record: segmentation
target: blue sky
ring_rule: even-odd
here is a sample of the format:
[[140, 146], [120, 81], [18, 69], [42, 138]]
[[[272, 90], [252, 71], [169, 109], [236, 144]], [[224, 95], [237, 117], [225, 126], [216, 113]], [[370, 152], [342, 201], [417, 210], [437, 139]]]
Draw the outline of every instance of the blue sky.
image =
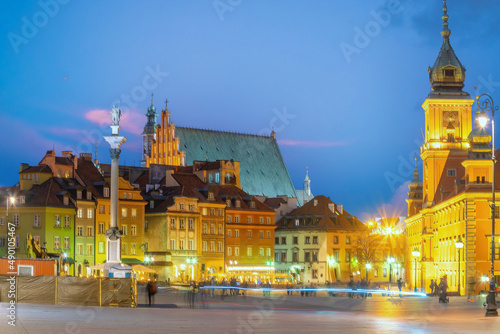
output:
[[[421, 105], [430, 90], [427, 67], [433, 64], [441, 46], [442, 2], [437, 0], [345, 1], [286, 0], [106, 1], [43, 0], [38, 1], [1, 1], [0, 6], [0, 55], [3, 63], [0, 69], [0, 137], [4, 156], [0, 169], [0, 186], [11, 186], [18, 180], [19, 162], [37, 164], [48, 149], [93, 152], [93, 141], [98, 140], [98, 158], [109, 163], [108, 145], [101, 138], [110, 133], [103, 117], [116, 99], [121, 99], [125, 115], [122, 133], [129, 139], [122, 147], [122, 163], [139, 165], [142, 127], [152, 91], [155, 95], [155, 105], [160, 110], [168, 97], [172, 120], [178, 125], [263, 134], [274, 125], [284, 158], [295, 186], [300, 189], [308, 166], [314, 194], [325, 194], [354, 214], [363, 217], [368, 213], [376, 213], [384, 202], [389, 214], [397, 214], [394, 208], [405, 208], [406, 181], [412, 178], [412, 157], [422, 142], [424, 116]], [[467, 0], [448, 2], [451, 45], [466, 68], [466, 91], [472, 94], [474, 85], [497, 98], [500, 87], [499, 44], [500, 2]], [[364, 39], [358, 36], [358, 30], [367, 35]]]

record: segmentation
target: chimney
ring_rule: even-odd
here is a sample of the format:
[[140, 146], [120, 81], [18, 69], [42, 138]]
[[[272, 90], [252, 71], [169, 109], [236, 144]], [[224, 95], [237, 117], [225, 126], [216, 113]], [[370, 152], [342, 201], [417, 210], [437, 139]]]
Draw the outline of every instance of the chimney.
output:
[[67, 158], [71, 158], [72, 154], [72, 151], [62, 151], [62, 156]]
[[333, 212], [334, 212], [334, 208], [333, 203], [329, 203], [328, 206], [329, 210]]
[[74, 156], [73, 157], [74, 170], [77, 170], [78, 168], [78, 158], [76, 155]]
[[343, 216], [344, 212], [343, 209], [343, 205], [341, 204], [336, 205], [338, 206], [338, 209], [341, 215], [342, 214]]
[[313, 202], [314, 206], [317, 206], [318, 202], [318, 200], [316, 199], [314, 199], [314, 204]]
[[21, 163], [20, 166], [20, 172], [22, 172], [28, 168], [29, 168], [29, 164], [25, 163]]

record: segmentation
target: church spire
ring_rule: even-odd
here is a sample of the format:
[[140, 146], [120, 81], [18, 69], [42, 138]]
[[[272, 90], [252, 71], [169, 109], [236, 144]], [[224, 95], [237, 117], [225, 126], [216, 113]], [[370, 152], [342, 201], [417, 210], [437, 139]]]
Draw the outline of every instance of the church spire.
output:
[[449, 17], [447, 11], [447, 5], [446, 0], [443, 0], [443, 11], [442, 20], [443, 20], [441, 33], [443, 40], [439, 54], [432, 68], [428, 69], [432, 92], [429, 97], [441, 97], [444, 95], [462, 96], [466, 98], [470, 97], [468, 93], [462, 91], [465, 79], [465, 67], [462, 65], [451, 46], [449, 37], [451, 33], [448, 21]]

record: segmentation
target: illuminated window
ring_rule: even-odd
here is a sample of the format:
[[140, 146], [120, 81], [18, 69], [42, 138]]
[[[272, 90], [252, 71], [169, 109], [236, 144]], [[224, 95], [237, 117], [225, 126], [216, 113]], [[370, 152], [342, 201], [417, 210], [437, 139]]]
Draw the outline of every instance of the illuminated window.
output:
[[204, 234], [208, 234], [208, 227], [207, 223], [203, 223], [202, 228], [202, 233]]
[[93, 227], [89, 226], [87, 228], [87, 232], [86, 236], [89, 237], [93, 237]]
[[92, 219], [93, 217], [93, 209], [87, 209], [87, 218], [88, 218]]
[[82, 199], [82, 192], [83, 191], [79, 190], [77, 192], [77, 199]]
[[220, 182], [220, 174], [221, 173], [217, 172], [215, 174], [215, 182], [218, 183]]
[[122, 235], [126, 236], [128, 233], [128, 226], [126, 225], [122, 225]]
[[184, 250], [184, 240], [179, 240], [179, 250]]
[[131, 210], [131, 216], [132, 218], [136, 218], [137, 216], [137, 209], [133, 208]]
[[239, 230], [235, 230], [235, 238], [239, 238]]
[[92, 200], [92, 195], [91, 191], [87, 190], [86, 196], [87, 194], [87, 200]]
[[77, 226], [77, 236], [81, 236], [79, 237], [83, 236], [83, 226]]
[[40, 227], [40, 223], [41, 219], [40, 218], [40, 214], [35, 214], [34, 217], [34, 227]]
[[137, 236], [136, 225], [132, 225], [131, 228], [131, 236]]
[[175, 250], [175, 240], [171, 239], [170, 242], [170, 248], [171, 250]]
[[214, 193], [213, 192], [209, 192], [208, 196], [208, 200], [214, 200]]
[[102, 222], [100, 222], [98, 226], [99, 226], [98, 229], [98, 233], [100, 234], [104, 234], [105, 232], [105, 224]]
[[250, 204], [250, 208], [255, 209], [256, 206], [255, 201], [251, 201]]
[[[93, 246], [94, 245], [90, 244], [85, 245], [88, 247], [86, 247], [87, 251], [86, 254], [89, 255], [93, 255]], [[123, 253], [126, 254], [126, 252]]]
[[304, 243], [306, 244], [310, 244], [310, 238], [311, 237], [307, 236], [306, 235]]
[[60, 249], [60, 238], [59, 236], [55, 236], [54, 239], [54, 249]]
[[263, 217], [259, 217], [259, 224], [263, 224], [264, 222], [264, 221]]
[[351, 243], [350, 240], [350, 236], [346, 236], [346, 244], [350, 244]]
[[247, 247], [247, 255], [248, 257], [252, 256], [252, 247]]
[[235, 216], [234, 219], [234, 221], [235, 223], [239, 223], [239, 219], [240, 217], [239, 216]]
[[252, 223], [252, 217], [248, 216], [247, 219], [247, 223]]
[[131, 255], [136, 255], [136, 244], [132, 244], [131, 249]]
[[188, 250], [193, 250], [193, 240], [188, 240]]
[[259, 248], [259, 256], [263, 257], [264, 255], [264, 248]]
[[206, 252], [207, 250], [207, 241], [203, 241], [202, 244], [202, 251]]
[[271, 218], [267, 217], [266, 220], [266, 224], [271, 224]]
[[15, 227], [19, 227], [19, 214], [14, 214], [13, 217], [13, 223]]
[[249, 230], [247, 232], [247, 238], [252, 238], [252, 232], [253, 231]]
[[215, 234], [215, 224], [211, 224], [210, 227], [210, 234]]
[[179, 220], [179, 228], [181, 229], [185, 229], [185, 219], [181, 218]]
[[227, 223], [231, 223], [232, 221], [232, 216], [227, 216]]
[[271, 237], [271, 232], [270, 231], [266, 231], [266, 238], [270, 239]]
[[176, 222], [175, 218], [171, 218], [170, 224], [170, 228], [173, 229], [177, 228], [176, 227]]
[[223, 226], [222, 224], [218, 224], [218, 233], [219, 235], [223, 235]]
[[227, 237], [230, 238], [232, 237], [232, 230], [228, 229], [227, 232]]
[[127, 209], [128, 208], [122, 208], [121, 212], [122, 216], [123, 217], [127, 217], [127, 212], [128, 214]]
[[215, 252], [215, 243], [214, 241], [210, 241], [210, 252]]
[[339, 240], [338, 236], [334, 236], [333, 243], [335, 244], [339, 244]]
[[188, 222], [188, 229], [190, 230], [194, 230], [194, 221], [193, 219], [189, 219]]
[[70, 249], [70, 237], [64, 237], [64, 249]]
[[239, 256], [239, 247], [235, 247], [234, 250], [234, 252], [235, 256]]
[[217, 252], [223, 252], [223, 245], [222, 241], [218, 241], [217, 244]]
[[105, 212], [105, 206], [104, 205], [100, 205], [99, 208], [99, 212], [100, 214], [104, 214]]
[[104, 197], [109, 197], [109, 189], [110, 188], [106, 187], [103, 189], [103, 193]]
[[227, 247], [227, 256], [232, 256], [232, 247]]

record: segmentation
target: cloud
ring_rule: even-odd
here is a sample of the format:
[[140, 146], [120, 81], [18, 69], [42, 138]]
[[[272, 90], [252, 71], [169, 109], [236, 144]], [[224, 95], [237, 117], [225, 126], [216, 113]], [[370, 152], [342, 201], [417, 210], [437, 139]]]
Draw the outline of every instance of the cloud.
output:
[[292, 146], [313, 147], [323, 147], [342, 146], [347, 145], [347, 143], [345, 142], [341, 142], [319, 141], [305, 141], [295, 140], [283, 139], [278, 141], [279, 144], [285, 146]]
[[[142, 134], [144, 123], [145, 125], [146, 120], [143, 114], [135, 111], [129, 110], [131, 111], [122, 111], [122, 117], [120, 121], [120, 127], [124, 130], [130, 133], [138, 135]], [[84, 116], [86, 119], [100, 126], [111, 124], [111, 119], [110, 110], [100, 109], [94, 109], [85, 113]]]

